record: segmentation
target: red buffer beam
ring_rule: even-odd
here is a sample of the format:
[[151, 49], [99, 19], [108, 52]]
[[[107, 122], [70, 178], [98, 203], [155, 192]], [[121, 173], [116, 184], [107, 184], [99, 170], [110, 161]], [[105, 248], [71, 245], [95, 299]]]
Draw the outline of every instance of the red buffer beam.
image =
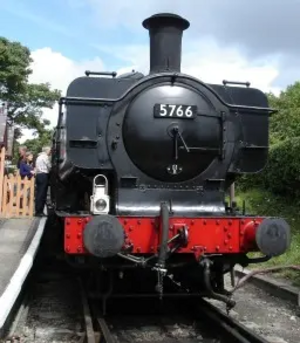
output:
[[[185, 246], [177, 250], [176, 253], [193, 253], [197, 255], [204, 253], [210, 254], [217, 253], [223, 254], [240, 253], [245, 253], [258, 250], [256, 242], [256, 232], [257, 228], [264, 218], [262, 217], [252, 218], [230, 218], [170, 218], [169, 223], [169, 239], [175, 236], [181, 229], [185, 228], [187, 233], [187, 242]], [[125, 239], [123, 249], [131, 247], [131, 253], [138, 254], [151, 254], [156, 253], [160, 240], [161, 229], [160, 218], [140, 218], [118, 217], [123, 228]], [[84, 245], [83, 234], [86, 224], [94, 217], [69, 217], [65, 218], [64, 237], [64, 249], [67, 254], [89, 254]]]

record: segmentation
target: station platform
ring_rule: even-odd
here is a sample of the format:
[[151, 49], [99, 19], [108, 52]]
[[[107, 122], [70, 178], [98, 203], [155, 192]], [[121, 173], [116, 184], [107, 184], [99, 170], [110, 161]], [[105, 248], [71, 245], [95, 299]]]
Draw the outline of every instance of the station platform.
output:
[[43, 234], [47, 218], [43, 217], [41, 218], [24, 218], [16, 219], [12, 218], [8, 219], [0, 219], [0, 329], [2, 328], [22, 288], [22, 286], [33, 264], [36, 253], [40, 243], [41, 238]]

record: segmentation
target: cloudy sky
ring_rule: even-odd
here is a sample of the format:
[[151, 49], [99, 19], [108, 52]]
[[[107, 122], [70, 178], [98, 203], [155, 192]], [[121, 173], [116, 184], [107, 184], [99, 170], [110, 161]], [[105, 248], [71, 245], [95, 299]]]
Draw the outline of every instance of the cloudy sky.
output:
[[[141, 25], [142, 20], [151, 15], [160, 12], [172, 12], [183, 16], [191, 22], [190, 28], [184, 32], [183, 43], [182, 71], [195, 76], [206, 82], [218, 83], [225, 79], [244, 81], [250, 81], [252, 86], [267, 91], [271, 90], [276, 93], [300, 78], [300, 0], [114, 0], [0, 0], [0, 33], [9, 39], [19, 41], [31, 49], [34, 62], [32, 67], [33, 73], [30, 82], [50, 82], [53, 88], [57, 88], [65, 92], [67, 85], [73, 78], [83, 75], [85, 70], [104, 70], [126, 72], [135, 69], [147, 74], [149, 66], [149, 34]], [[57, 117], [57, 108], [52, 111], [46, 111], [45, 116], [55, 125]]]

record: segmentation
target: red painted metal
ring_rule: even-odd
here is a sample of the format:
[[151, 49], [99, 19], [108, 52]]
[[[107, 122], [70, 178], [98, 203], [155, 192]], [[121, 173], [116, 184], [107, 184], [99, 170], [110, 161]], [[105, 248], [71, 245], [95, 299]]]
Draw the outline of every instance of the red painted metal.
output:
[[[224, 254], [245, 252], [257, 250], [255, 239], [255, 233], [259, 224], [264, 218], [230, 218], [170, 218], [169, 223], [169, 239], [177, 234], [180, 229], [185, 227], [188, 231], [188, 242], [186, 246], [179, 249], [176, 253], [194, 253], [197, 257], [203, 253], [220, 253]], [[124, 248], [131, 246], [132, 250], [131, 253], [141, 254], [153, 253], [157, 252], [161, 230], [160, 218], [136, 218], [118, 217], [125, 231], [125, 241]], [[83, 233], [86, 223], [92, 219], [91, 217], [80, 218], [76, 217], [65, 218], [64, 241], [64, 249], [67, 254], [87, 254], [83, 241]]]
[[240, 243], [241, 251], [243, 252], [259, 250], [258, 249], [256, 242], [256, 231], [259, 225], [263, 220], [263, 218], [249, 218], [245, 219], [241, 222], [240, 235], [241, 238]]

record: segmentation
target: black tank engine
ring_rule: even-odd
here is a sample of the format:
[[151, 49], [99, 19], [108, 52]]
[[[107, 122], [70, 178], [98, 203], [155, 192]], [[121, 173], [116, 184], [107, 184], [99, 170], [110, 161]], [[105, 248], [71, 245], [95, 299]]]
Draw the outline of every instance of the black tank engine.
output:
[[[66, 97], [61, 99], [58, 124], [53, 143], [53, 170], [51, 182], [52, 199], [56, 215], [62, 226], [64, 250], [69, 257], [84, 257], [87, 265], [90, 260], [97, 259], [112, 269], [147, 267], [166, 277], [170, 271], [190, 288], [207, 278], [204, 288], [211, 293], [210, 284], [214, 283], [221, 287], [223, 274], [233, 268], [235, 263], [249, 263], [247, 252], [259, 250], [269, 258], [283, 253], [289, 246], [289, 227], [283, 220], [266, 218], [238, 213], [235, 208], [225, 205], [225, 194], [238, 175], [245, 173], [256, 173], [264, 168], [268, 154], [269, 116], [273, 110], [269, 108], [266, 95], [258, 89], [251, 88], [249, 83], [232, 86], [226, 81], [219, 85], [205, 83], [192, 76], [181, 73], [181, 48], [183, 31], [189, 27], [189, 22], [179, 16], [171, 14], [157, 14], [145, 20], [142, 25], [150, 32], [150, 74], [145, 76], [137, 71], [117, 77], [116, 73], [98, 73], [86, 72], [86, 76], [75, 79], [69, 86]], [[190, 268], [186, 268], [192, 260], [198, 262]], [[181, 267], [176, 267], [179, 260]]]

